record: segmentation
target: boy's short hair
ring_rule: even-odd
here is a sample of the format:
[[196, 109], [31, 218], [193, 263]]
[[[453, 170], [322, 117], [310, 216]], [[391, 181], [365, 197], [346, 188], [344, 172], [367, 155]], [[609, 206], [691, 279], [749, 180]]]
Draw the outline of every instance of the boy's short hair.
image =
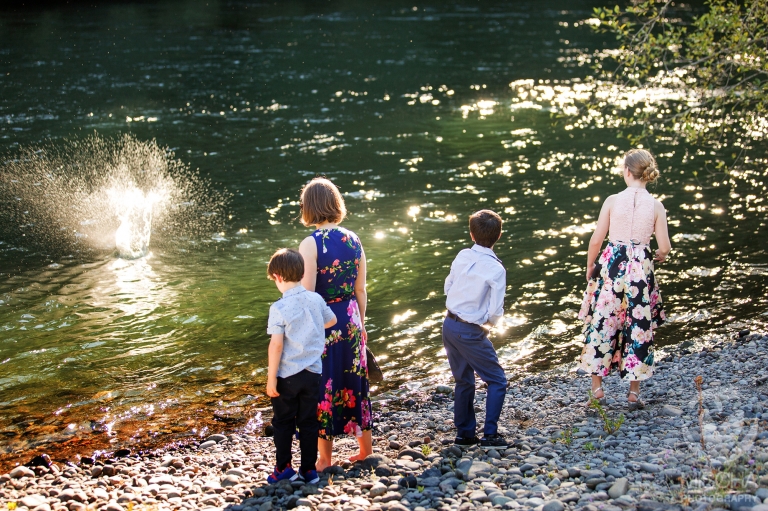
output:
[[502, 226], [502, 218], [494, 211], [485, 209], [476, 212], [471, 215], [469, 219], [469, 224], [470, 232], [474, 240], [477, 244], [490, 249], [500, 238]]
[[273, 254], [268, 264], [267, 275], [270, 280], [274, 280], [274, 275], [280, 276], [284, 281], [291, 282], [300, 282], [304, 274], [304, 263], [303, 256], [297, 251], [293, 249], [283, 248]]
[[344, 200], [338, 188], [328, 179], [319, 177], [311, 180], [302, 190], [300, 198], [301, 217], [301, 221], [305, 226], [321, 224], [325, 222], [338, 223], [344, 219], [347, 213]]

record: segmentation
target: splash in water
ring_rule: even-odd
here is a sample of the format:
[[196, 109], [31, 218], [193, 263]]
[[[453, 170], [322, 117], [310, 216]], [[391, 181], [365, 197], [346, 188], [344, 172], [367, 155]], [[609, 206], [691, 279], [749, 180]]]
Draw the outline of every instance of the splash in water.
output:
[[141, 141], [131, 134], [112, 139], [95, 135], [79, 140], [66, 140], [56, 144], [21, 149], [18, 154], [6, 161], [0, 172], [0, 200], [3, 236], [18, 239], [24, 247], [35, 246], [50, 252], [78, 250], [84, 248], [101, 251], [116, 251], [121, 258], [138, 258], [147, 254], [150, 244], [165, 244], [198, 238], [220, 230], [224, 222], [227, 197], [211, 187], [210, 183], [154, 141]]

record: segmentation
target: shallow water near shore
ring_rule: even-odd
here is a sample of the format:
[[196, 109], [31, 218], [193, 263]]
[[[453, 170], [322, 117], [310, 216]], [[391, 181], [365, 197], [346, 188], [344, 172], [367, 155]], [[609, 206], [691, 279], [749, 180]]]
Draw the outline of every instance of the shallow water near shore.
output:
[[[25, 239], [22, 228], [10, 229], [0, 243], [0, 451], [8, 458], [63, 443], [73, 450], [138, 445], [226, 428], [260, 429], [266, 359], [268, 305], [280, 295], [265, 275], [266, 262], [276, 247], [296, 246], [310, 231], [297, 223], [299, 188], [314, 175], [327, 175], [345, 192], [350, 216], [343, 224], [360, 235], [369, 261], [369, 314], [366, 322], [371, 346], [384, 369], [387, 389], [449, 379], [440, 338], [444, 280], [456, 251], [469, 245], [466, 218], [472, 211], [488, 207], [500, 212], [506, 225], [495, 251], [508, 267], [507, 317], [493, 337], [504, 366], [521, 375], [572, 362], [580, 351], [578, 311], [584, 287], [586, 247], [603, 199], [623, 189], [622, 179], [611, 172], [628, 144], [614, 130], [586, 128], [551, 116], [571, 111], [581, 98], [588, 70], [579, 58], [606, 43], [582, 24], [591, 17], [592, 2], [554, 2], [544, 11], [537, 2], [501, 2], [482, 5], [444, 2], [416, 6], [387, 3], [323, 8], [298, 2], [263, 7], [233, 2], [173, 2], [144, 5], [122, 4], [3, 13], [0, 23], [0, 60], [8, 71], [0, 85], [0, 147], [11, 154], [19, 147], [96, 133], [106, 137], [129, 132], [144, 140], [155, 139], [231, 196], [225, 230], [151, 249], [147, 257], [127, 261], [105, 252], [62, 250], [53, 238], [48, 245]], [[703, 155], [694, 148], [654, 146], [664, 178], [650, 190], [663, 200], [669, 215], [674, 253], [657, 269], [670, 322], [656, 335], [659, 346], [678, 345], [736, 325], [748, 329], [765, 323], [768, 262], [765, 251], [765, 161], [752, 162], [729, 176], [702, 168]]]

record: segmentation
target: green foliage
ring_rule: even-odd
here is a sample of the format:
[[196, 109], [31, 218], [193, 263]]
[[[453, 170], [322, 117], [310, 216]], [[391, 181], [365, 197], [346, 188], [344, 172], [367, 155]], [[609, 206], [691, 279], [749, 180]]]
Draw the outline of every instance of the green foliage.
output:
[[591, 442], [586, 442], [583, 447], [585, 451], [591, 451], [595, 450], [595, 448], [594, 444], [590, 441]]
[[[600, 77], [613, 86], [635, 87], [650, 93], [638, 103], [617, 113], [615, 104], [594, 98], [589, 108], [625, 117], [627, 126], [637, 126], [641, 132], [627, 136], [635, 143], [645, 139], [655, 141], [662, 137], [674, 144], [683, 140], [713, 149], [734, 148], [730, 155], [736, 159], [757, 142], [768, 138], [768, 0], [708, 0], [706, 11], [692, 12], [690, 5], [670, 0], [646, 0], [619, 7], [594, 9], [600, 23], [591, 23], [598, 30], [614, 33], [618, 42], [616, 51], [602, 52], [593, 64]], [[600, 91], [596, 89], [594, 97], [600, 98]], [[664, 89], [664, 94], [652, 93]]]
[[577, 428], [573, 427], [569, 427], [561, 431], [559, 439], [555, 439], [555, 442], [559, 441], [567, 446], [571, 445], [573, 441], [573, 435], [580, 430]]
[[421, 451], [424, 456], [427, 456], [432, 453], [432, 448], [427, 444], [423, 444], [421, 447]]
[[625, 421], [625, 416], [621, 413], [617, 419], [610, 418], [607, 413], [600, 403], [598, 399], [594, 398], [590, 390], [588, 394], [589, 400], [589, 407], [595, 409], [602, 420], [604, 429], [609, 435], [618, 431]]

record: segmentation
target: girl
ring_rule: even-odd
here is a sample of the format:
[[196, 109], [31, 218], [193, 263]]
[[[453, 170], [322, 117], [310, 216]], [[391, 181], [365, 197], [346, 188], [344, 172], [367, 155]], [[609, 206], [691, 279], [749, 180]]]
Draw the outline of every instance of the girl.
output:
[[314, 178], [303, 188], [300, 202], [302, 223], [306, 226], [314, 226], [316, 230], [301, 242], [299, 250], [304, 259], [305, 269], [302, 284], [307, 290], [319, 293], [325, 300], [338, 319], [338, 323], [325, 331], [325, 350], [322, 356], [322, 394], [319, 398], [318, 417], [320, 423], [318, 445], [319, 449], [318, 472], [332, 464], [332, 443], [335, 436], [346, 434], [355, 436], [359, 444], [359, 453], [351, 457], [350, 461], [360, 461], [372, 453], [372, 421], [366, 353], [366, 334], [364, 322], [367, 303], [366, 280], [366, 260], [360, 240], [356, 234], [337, 225], [347, 216], [344, 200], [335, 184], [324, 178]]
[[[586, 275], [588, 283], [579, 317], [584, 320], [585, 345], [580, 358], [580, 368], [592, 374], [592, 397], [602, 401], [605, 396], [601, 380], [615, 368], [630, 381], [628, 401], [631, 411], [645, 406], [640, 398], [640, 381], [651, 378], [653, 370], [653, 329], [662, 324], [665, 319], [661, 297], [653, 268], [653, 261], [664, 262], [671, 249], [665, 209], [646, 189], [646, 184], [657, 179], [659, 173], [654, 157], [645, 149], [632, 149], [626, 153], [623, 162], [623, 174], [627, 189], [606, 199], [602, 207], [595, 231], [589, 243]], [[655, 235], [658, 246], [652, 261], [650, 243], [651, 235]], [[605, 235], [609, 233], [609, 243], [597, 259]]]

